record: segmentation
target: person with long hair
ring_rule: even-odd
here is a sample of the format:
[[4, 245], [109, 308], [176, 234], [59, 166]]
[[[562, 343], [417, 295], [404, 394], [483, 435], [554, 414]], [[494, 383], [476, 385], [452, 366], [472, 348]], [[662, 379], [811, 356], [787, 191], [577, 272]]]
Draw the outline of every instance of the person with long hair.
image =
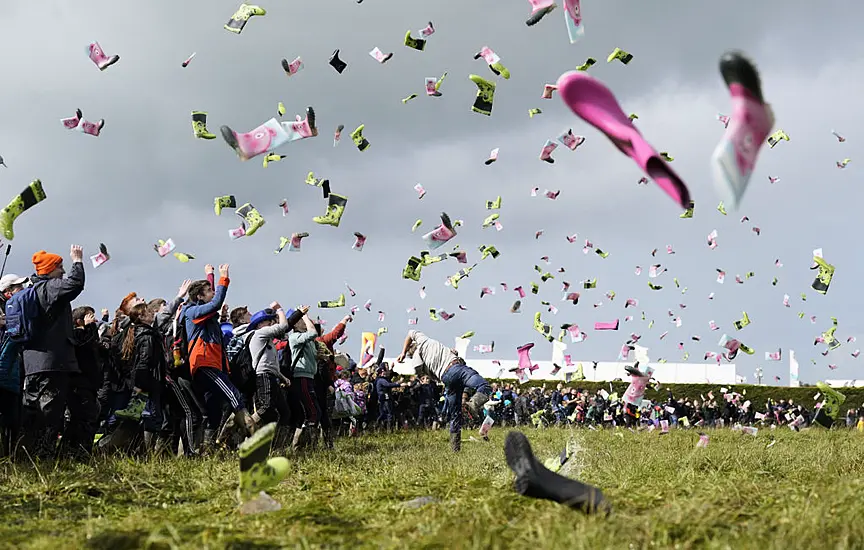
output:
[[129, 315], [132, 325], [123, 342], [122, 351], [122, 358], [132, 364], [133, 393], [146, 395], [146, 403], [142, 416], [145, 445], [148, 451], [160, 451], [168, 447], [170, 440], [170, 433], [164, 429], [167, 424], [164, 407], [163, 382], [167, 375], [167, 362], [161, 335], [153, 325], [155, 313], [144, 304], [138, 304], [130, 310]]

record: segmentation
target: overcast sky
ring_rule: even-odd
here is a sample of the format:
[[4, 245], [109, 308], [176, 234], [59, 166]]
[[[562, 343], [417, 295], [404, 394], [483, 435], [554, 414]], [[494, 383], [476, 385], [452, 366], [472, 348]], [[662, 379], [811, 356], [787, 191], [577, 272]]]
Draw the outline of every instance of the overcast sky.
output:
[[[787, 349], [797, 350], [804, 380], [862, 377], [848, 336], [863, 336], [860, 243], [862, 112], [864, 41], [859, 32], [864, 5], [840, 0], [817, 6], [801, 1], [662, 2], [645, 5], [619, 0], [584, 0], [585, 39], [571, 46], [560, 7], [532, 29], [524, 25], [531, 8], [526, 1], [353, 2], [261, 3], [269, 14], [252, 19], [239, 37], [222, 29], [239, 3], [227, 0], [191, 0], [163, 8], [143, 2], [123, 2], [117, 7], [86, 0], [75, 5], [55, 0], [33, 4], [12, 3], [3, 11], [0, 151], [9, 169], [0, 168], [3, 202], [40, 177], [49, 198], [19, 218], [7, 272], [32, 273], [31, 254], [41, 247], [67, 256], [70, 242], [82, 244], [88, 257], [104, 241], [113, 258], [97, 270], [87, 265], [87, 288], [79, 302], [112, 309], [132, 289], [147, 298], [172, 295], [183, 278], [200, 278], [205, 262], [232, 264], [228, 303], [260, 309], [276, 298], [288, 306], [337, 298], [348, 282], [358, 293], [349, 306], [372, 300], [372, 312], [359, 311], [346, 349], [356, 356], [361, 330], [378, 330], [377, 311], [386, 311], [384, 345], [395, 351], [415, 315], [423, 332], [448, 342], [469, 329], [477, 332], [471, 344], [496, 343], [495, 357], [515, 359], [517, 345], [535, 341], [534, 359], [549, 360], [552, 350], [531, 327], [534, 311], [556, 325], [575, 322], [589, 334], [585, 343], [568, 345], [574, 360], [614, 360], [629, 332], [640, 333], [653, 359], [681, 360], [680, 341], [696, 362], [727, 332], [758, 351], [737, 359], [738, 372], [752, 380], [755, 366], [788, 382]], [[719, 215], [708, 160], [723, 130], [716, 113], [730, 114], [728, 93], [717, 70], [718, 56], [731, 47], [747, 51], [760, 67], [765, 95], [791, 140], [763, 150], [740, 211]], [[674, 157], [673, 167], [686, 182], [696, 203], [695, 219], [681, 221], [678, 208], [656, 185], [637, 186], [641, 171], [598, 132], [576, 118], [559, 99], [541, 100], [542, 87], [589, 57], [599, 59], [589, 73], [607, 83], [650, 143]], [[275, 115], [280, 100], [292, 115], [314, 105], [322, 135], [280, 148], [287, 158], [264, 169], [259, 158], [243, 163], [223, 141], [193, 138], [189, 112], [205, 109], [213, 133], [223, 124], [247, 132]], [[469, 251], [469, 265], [479, 260], [478, 245], [495, 244], [502, 256], [482, 262], [456, 291], [442, 283], [463, 266], [452, 260], [425, 268], [421, 284], [400, 279], [407, 258], [423, 249], [421, 234], [434, 227], [442, 210], [465, 222], [454, 242]], [[488, 44], [512, 72], [511, 80], [499, 80], [491, 118], [470, 112], [476, 90], [468, 75], [496, 78], [474, 54]], [[230, 210], [214, 216], [213, 197], [230, 193], [257, 206], [268, 222], [256, 235], [232, 242], [227, 233], [240, 221]], [[310, 219], [326, 211], [320, 190], [303, 184], [308, 171], [330, 179], [333, 191], [350, 197], [341, 227], [319, 226]], [[820, 247], [838, 272], [826, 297], [810, 291], [812, 249]], [[588, 139], [575, 153], [559, 147], [554, 166], [537, 160], [542, 145], [568, 128]], [[567, 270], [524, 299], [520, 315], [509, 314], [517, 286], [540, 280], [532, 266]], [[100, 138], [68, 131], [59, 122], [78, 108], [87, 120], [107, 120]], [[838, 317], [842, 347], [824, 358], [812, 340], [831, 325], [831, 315]], [[578, 307], [562, 301], [561, 283], [597, 277], [597, 290], [583, 292]], [[153, 242], [170, 237], [196, 260], [188, 264], [155, 255]], [[100, 73], [85, 54], [91, 39], [122, 60]], [[422, 53], [401, 44], [406, 30], [416, 35], [432, 19], [436, 30]], [[501, 230], [481, 229], [486, 201], [502, 195]], [[281, 237], [308, 230], [301, 252], [273, 253]], [[438, 99], [424, 96], [424, 78], [449, 73]], [[280, 58], [300, 56], [306, 68], [289, 79], [280, 68]], [[347, 134], [361, 122], [372, 147], [360, 153]], [[653, 282], [665, 286], [659, 293], [648, 289], [647, 269], [656, 262], [670, 270]], [[634, 54], [629, 66], [604, 61], [616, 46]], [[594, 321], [623, 320], [619, 332], [594, 332]], [[327, 63], [335, 47], [349, 67], [340, 76]], [[448, 322], [429, 321], [430, 306], [458, 314]], [[529, 195], [534, 186], [562, 192], [556, 201]], [[395, 55], [382, 66], [367, 53], [375, 47]], [[363, 252], [351, 250], [355, 230], [369, 237]], [[753, 323], [738, 333], [731, 324], [747, 310]], [[582, 254], [585, 238], [611, 255]], [[763, 361], [764, 351], [784, 350], [781, 364]], [[332, 132], [339, 123], [346, 127], [341, 145], [333, 149]], [[348, 308], [320, 312], [332, 325]], [[705, 238], [717, 228], [719, 247], [709, 251]], [[484, 166], [490, 149], [501, 148], [498, 163]], [[278, 203], [287, 197], [292, 213], [283, 219]], [[539, 300], [551, 300], [561, 311], [552, 316]], [[496, 287], [496, 295], [478, 299], [482, 286]], [[739, 286], [733, 278], [750, 271], [757, 275]], [[669, 308], [684, 320], [680, 329], [670, 323]], [[428, 191], [421, 201], [412, 188], [418, 182]], [[716, 284], [717, 267], [727, 272], [726, 284]], [[623, 305], [630, 296], [641, 301], [636, 311]], [[194, 51], [198, 54], [185, 70], [180, 63]], [[421, 96], [405, 105], [399, 100], [412, 92]], [[848, 157], [853, 161], [842, 171], [834, 163]], [[419, 217], [424, 225], [413, 235], [410, 227]], [[782, 307], [783, 294], [792, 296], [792, 308]], [[839, 144], [832, 128], [848, 139]], [[673, 276], [689, 291], [676, 290]], [[529, 108], [544, 110], [530, 119]]]

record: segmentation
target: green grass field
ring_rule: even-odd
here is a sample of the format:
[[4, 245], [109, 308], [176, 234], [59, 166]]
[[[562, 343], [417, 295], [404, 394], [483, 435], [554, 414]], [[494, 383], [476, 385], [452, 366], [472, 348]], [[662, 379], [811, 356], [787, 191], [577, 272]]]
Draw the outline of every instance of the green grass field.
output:
[[[0, 548], [94, 548], [116, 550], [131, 548], [546, 548], [566, 549], [641, 548], [827, 549], [864, 547], [864, 435], [847, 431], [794, 433], [785, 429], [752, 437], [727, 430], [712, 432], [708, 448], [696, 449], [697, 433], [680, 431], [664, 436], [647, 433], [553, 429], [526, 431], [540, 460], [556, 455], [571, 437], [582, 447], [576, 458], [576, 475], [602, 488], [615, 508], [610, 518], [588, 517], [553, 503], [522, 498], [512, 491], [512, 477], [503, 457], [504, 430], [493, 430], [491, 443], [464, 441], [461, 455], [449, 452], [446, 432], [411, 432], [338, 440], [336, 452], [321, 452], [293, 461], [294, 473], [269, 493], [284, 506], [280, 512], [244, 517], [236, 512], [237, 461], [228, 456], [197, 461], [101, 459], [87, 465], [28, 466], [0, 464]], [[438, 500], [420, 508], [407, 508], [403, 503], [426, 495]]]

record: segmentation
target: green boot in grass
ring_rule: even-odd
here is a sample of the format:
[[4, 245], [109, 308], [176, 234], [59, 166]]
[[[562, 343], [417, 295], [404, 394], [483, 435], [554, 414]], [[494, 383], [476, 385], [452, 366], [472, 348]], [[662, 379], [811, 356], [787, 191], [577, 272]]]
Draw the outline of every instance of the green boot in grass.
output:
[[245, 502], [255, 496], [260, 492], [276, 485], [287, 475], [290, 466], [287, 459], [283, 457], [268, 458], [273, 440], [277, 427], [277, 423], [270, 423], [257, 431], [254, 435], [242, 442], [238, 450], [240, 461], [240, 484], [239, 489], [241, 502]]

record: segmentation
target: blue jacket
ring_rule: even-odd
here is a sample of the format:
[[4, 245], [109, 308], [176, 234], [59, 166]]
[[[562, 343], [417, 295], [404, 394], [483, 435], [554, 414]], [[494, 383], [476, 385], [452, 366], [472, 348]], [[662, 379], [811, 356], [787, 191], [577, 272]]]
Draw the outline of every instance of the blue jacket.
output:
[[5, 327], [0, 334], [0, 389], [17, 395], [21, 395], [21, 352], [22, 346], [6, 336]]
[[400, 386], [400, 384], [392, 382], [387, 379], [383, 377], [378, 377], [375, 382], [375, 386], [379, 401], [389, 401], [391, 398], [391, 391], [392, 389]]
[[219, 321], [219, 312], [225, 299], [230, 281], [229, 278], [220, 278], [216, 287], [213, 299], [208, 303], [193, 302], [186, 306], [183, 313], [185, 320], [188, 339], [188, 350], [190, 373], [193, 377], [197, 369], [201, 367], [208, 367], [227, 371], [227, 363], [223, 348], [223, 334]]

